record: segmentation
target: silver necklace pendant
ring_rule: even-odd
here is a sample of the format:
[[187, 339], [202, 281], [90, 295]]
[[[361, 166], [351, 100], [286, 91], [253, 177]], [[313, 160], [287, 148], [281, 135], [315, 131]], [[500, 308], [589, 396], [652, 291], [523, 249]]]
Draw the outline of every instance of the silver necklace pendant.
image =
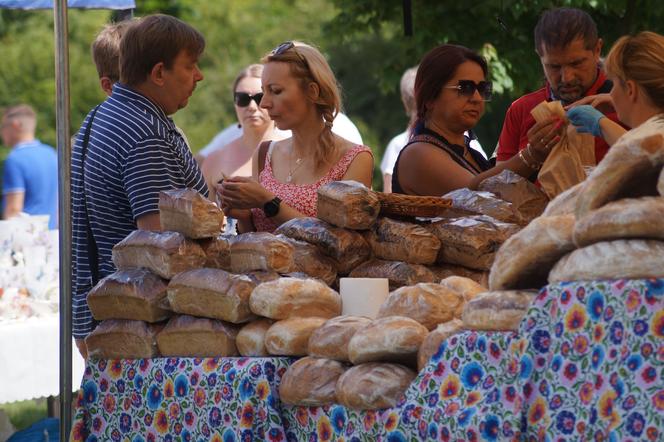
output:
[[286, 182], [289, 183], [292, 181], [292, 175], [289, 173], [287, 177]]

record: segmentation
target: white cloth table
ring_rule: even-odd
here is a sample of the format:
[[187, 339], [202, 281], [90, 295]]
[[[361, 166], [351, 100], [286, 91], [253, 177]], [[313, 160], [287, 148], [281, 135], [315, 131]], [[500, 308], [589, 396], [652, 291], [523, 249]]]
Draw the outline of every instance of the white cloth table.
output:
[[[4, 403], [49, 396], [59, 395], [59, 315], [50, 315], [45, 317], [33, 317], [21, 320], [0, 323], [0, 403]], [[79, 386], [84, 372], [84, 361], [72, 340], [73, 355], [72, 374], [72, 387], [76, 390]]]

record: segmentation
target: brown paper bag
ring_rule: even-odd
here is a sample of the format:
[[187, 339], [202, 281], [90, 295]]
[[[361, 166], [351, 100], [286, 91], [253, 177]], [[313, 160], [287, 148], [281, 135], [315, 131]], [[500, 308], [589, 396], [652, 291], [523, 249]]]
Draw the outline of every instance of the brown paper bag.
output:
[[[551, 199], [564, 191], [585, 180], [586, 176], [584, 166], [592, 166], [596, 165], [594, 149], [594, 139], [591, 135], [579, 134], [573, 126], [568, 125], [566, 132], [562, 134], [560, 141], [553, 147], [538, 174], [538, 180], [542, 189], [547, 195]], [[566, 119], [563, 108], [559, 101], [553, 102], [544, 101], [534, 108], [531, 113], [537, 122], [541, 121], [553, 115]]]

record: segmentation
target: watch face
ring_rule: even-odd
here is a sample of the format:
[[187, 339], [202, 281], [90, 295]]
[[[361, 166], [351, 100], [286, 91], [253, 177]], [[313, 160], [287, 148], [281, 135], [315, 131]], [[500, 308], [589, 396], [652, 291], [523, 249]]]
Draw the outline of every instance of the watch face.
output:
[[272, 217], [276, 215], [279, 211], [280, 203], [281, 200], [278, 198], [274, 198], [274, 199], [266, 203], [265, 204], [263, 210], [267, 218], [268, 217]]

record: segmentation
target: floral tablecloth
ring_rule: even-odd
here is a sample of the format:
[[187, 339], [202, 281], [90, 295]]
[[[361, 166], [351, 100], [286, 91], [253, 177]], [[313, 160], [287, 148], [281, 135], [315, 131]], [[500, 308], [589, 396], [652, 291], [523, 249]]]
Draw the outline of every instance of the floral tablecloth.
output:
[[555, 284], [542, 289], [516, 333], [465, 332], [449, 338], [415, 379], [396, 408], [377, 411], [350, 410], [337, 405], [322, 407], [286, 407], [278, 401], [278, 383], [292, 358], [163, 359], [128, 361], [100, 361], [87, 366], [71, 440], [176, 441], [196, 440], [231, 441], [237, 440], [304, 441], [328, 440], [449, 441], [496, 440], [664, 440], [664, 280], [616, 280]]

